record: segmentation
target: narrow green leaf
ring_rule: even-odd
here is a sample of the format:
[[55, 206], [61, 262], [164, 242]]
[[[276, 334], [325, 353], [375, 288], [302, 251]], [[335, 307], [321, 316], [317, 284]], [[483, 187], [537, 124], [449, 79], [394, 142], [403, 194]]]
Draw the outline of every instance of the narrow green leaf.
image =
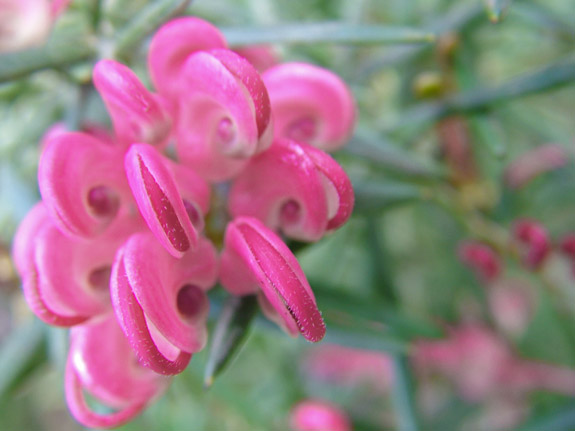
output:
[[68, 66], [88, 60], [95, 55], [96, 51], [92, 43], [85, 39], [79, 38], [70, 39], [61, 37], [62, 38], [55, 38], [44, 46], [37, 48], [29, 49], [17, 52], [6, 53], [0, 55], [0, 82], [5, 82], [21, 78], [38, 71], [46, 69], [54, 69]]
[[543, 430], [558, 431], [572, 431], [575, 427], [575, 405], [573, 402], [569, 402], [566, 406], [560, 408], [545, 416], [531, 419], [524, 425], [518, 428], [519, 431], [539, 431]]
[[512, 79], [498, 86], [491, 88], [482, 88], [458, 94], [441, 102], [422, 103], [406, 111], [398, 122], [385, 130], [387, 132], [424, 124], [436, 121], [444, 117], [455, 113], [476, 111], [482, 109], [518, 98], [550, 90], [575, 83], [575, 59], [570, 58], [544, 67]]
[[386, 210], [398, 205], [418, 201], [424, 199], [424, 193], [420, 187], [408, 184], [395, 182], [365, 182], [354, 181], [355, 200], [354, 213], [369, 212]]
[[470, 126], [477, 136], [479, 142], [485, 145], [485, 146], [492, 155], [498, 158], [504, 158], [507, 153], [507, 146], [505, 141], [497, 132], [492, 122], [492, 119], [485, 115], [479, 114], [470, 117]]
[[0, 402], [19, 386], [41, 365], [46, 362], [47, 358], [45, 333], [43, 324], [39, 320], [34, 320], [26, 325], [16, 328], [4, 342], [0, 351]]
[[487, 14], [491, 22], [496, 23], [500, 21], [503, 15], [507, 10], [511, 3], [511, 0], [484, 0], [485, 5], [487, 12]]
[[115, 53], [119, 58], [127, 55], [150, 34], [166, 21], [179, 13], [183, 12], [191, 0], [156, 0], [141, 10], [121, 31], [118, 35], [115, 41]]
[[428, 179], [438, 179], [444, 177], [444, 173], [441, 168], [433, 164], [420, 162], [414, 158], [412, 154], [382, 136], [371, 136], [364, 133], [360, 134], [356, 134], [352, 139], [340, 152], [363, 158], [370, 163], [387, 170], [400, 174]]
[[323, 342], [336, 344], [352, 348], [380, 351], [390, 353], [404, 353], [408, 351], [409, 345], [404, 341], [383, 333], [370, 332], [360, 328], [345, 328], [341, 326], [333, 325], [326, 319], [327, 329], [326, 336], [324, 337]]
[[247, 296], [229, 296], [223, 306], [215, 327], [212, 337], [212, 342], [204, 375], [204, 385], [207, 389], [212, 385], [216, 377], [220, 375], [235, 356], [244, 342], [251, 326], [251, 324], [258, 310], [258, 303], [255, 295], [249, 295]]
[[378, 44], [402, 44], [429, 43], [434, 41], [435, 37], [432, 32], [402, 27], [379, 25], [360, 25], [341, 22], [319, 22], [311, 23], [285, 24], [267, 27], [230, 27], [221, 29], [231, 46], [270, 43], [299, 44], [309, 44], [326, 43], [355, 45]]
[[393, 356], [393, 373], [394, 379], [393, 383], [392, 396], [395, 408], [397, 427], [397, 431], [416, 431], [420, 430], [418, 423], [417, 415], [414, 397], [414, 380], [412, 375], [408, 358], [406, 354], [397, 354]]

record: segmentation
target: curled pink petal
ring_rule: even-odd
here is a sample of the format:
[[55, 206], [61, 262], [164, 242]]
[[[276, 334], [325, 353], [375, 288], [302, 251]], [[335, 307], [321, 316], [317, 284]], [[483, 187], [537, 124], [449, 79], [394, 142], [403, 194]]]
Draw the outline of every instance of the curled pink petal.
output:
[[495, 280], [501, 274], [501, 262], [499, 256], [487, 245], [479, 242], [471, 241], [465, 241], [459, 246], [458, 251], [459, 259], [473, 269], [479, 278], [485, 282], [490, 282]]
[[167, 112], [163, 107], [157, 96], [148, 91], [131, 69], [124, 65], [112, 60], [101, 60], [94, 66], [93, 77], [94, 85], [104, 100], [113, 122], [116, 134], [120, 142], [128, 145], [135, 142], [143, 142], [155, 145], [161, 145], [166, 142], [171, 130], [171, 120]]
[[[189, 200], [184, 201], [173, 173], [168, 166], [170, 162], [154, 148], [146, 144], [133, 144], [125, 156], [124, 163], [129, 184], [139, 209], [148, 226], [167, 251], [175, 257], [180, 257], [185, 252], [196, 247], [198, 240], [198, 229], [190, 218], [189, 210], [198, 212], [206, 209], [209, 198], [209, 192], [207, 184], [200, 178], [192, 172], [181, 172], [186, 168], [178, 168], [179, 175], [184, 179], [193, 181], [196, 185], [184, 187], [189, 191], [186, 195]], [[197, 224], [203, 221], [203, 213], [193, 215]], [[201, 202], [194, 202], [197, 195]], [[184, 202], [188, 202], [188, 210]]]
[[565, 148], [557, 144], [546, 144], [534, 148], [523, 154], [511, 163], [506, 169], [504, 175], [505, 182], [510, 188], [515, 189], [521, 188], [534, 178], [543, 173], [562, 167], [568, 163], [568, 154]]
[[176, 259], [167, 253], [151, 234], [134, 234], [126, 243], [117, 256], [112, 275], [112, 300], [121, 325], [143, 364], [162, 374], [174, 374], [182, 371], [189, 361], [191, 354], [202, 349], [206, 341], [206, 322], [209, 305], [205, 293], [215, 282], [217, 275], [217, 262], [215, 250], [209, 241], [201, 238], [197, 251], [185, 253], [181, 259]]
[[163, 25], [154, 35], [151, 42], [148, 57], [148, 65], [155, 88], [161, 93], [169, 97], [177, 98], [181, 90], [179, 79], [183, 65], [188, 57], [196, 51], [220, 48], [226, 48], [227, 44], [224, 37], [218, 29], [210, 23], [195, 17], [182, 17], [170, 21]]
[[320, 341], [325, 334], [325, 325], [316, 304], [314, 295], [295, 257], [281, 239], [258, 220], [250, 217], [240, 217], [231, 222], [227, 228], [225, 238], [225, 247], [221, 257], [220, 281], [224, 287], [232, 293], [240, 295], [262, 291], [268, 306], [265, 310], [269, 314], [273, 309], [281, 318], [290, 333], [294, 327], [308, 340], [314, 342]]
[[550, 243], [546, 229], [539, 222], [528, 220], [521, 220], [516, 222], [513, 228], [513, 233], [514, 237], [523, 248], [523, 261], [526, 266], [531, 269], [536, 269], [541, 266], [550, 251]]
[[295, 239], [310, 241], [317, 241], [326, 233], [329, 217], [329, 200], [333, 202], [326, 190], [326, 176], [317, 167], [315, 158], [310, 156], [301, 144], [285, 139], [274, 142], [270, 149], [252, 159], [242, 173], [234, 180], [229, 197], [229, 210], [233, 217], [244, 216], [256, 217], [272, 229], [282, 231], [285, 235]]
[[60, 133], [48, 141], [40, 160], [38, 175], [39, 186], [45, 205], [54, 220], [62, 230], [72, 235], [91, 237], [98, 235], [114, 220], [122, 203], [130, 200], [129, 189], [124, 175], [122, 161], [123, 155], [121, 151], [85, 133]]
[[[208, 52], [199, 52], [189, 57], [184, 67], [183, 95], [180, 99], [177, 138], [177, 148], [180, 159], [209, 181], [218, 181], [234, 177], [245, 165], [246, 159], [263, 150], [271, 145], [272, 127], [270, 105], [266, 89], [258, 73], [245, 59], [229, 50], [213, 50]], [[198, 126], [193, 128], [188, 127], [192, 122]]]
[[[131, 420], [145, 408], [150, 401], [164, 391], [169, 381], [166, 377], [160, 376], [142, 367], [137, 361], [113, 314], [92, 323], [75, 327], [71, 333], [70, 349], [66, 369], [66, 399], [72, 414], [79, 422], [88, 427], [105, 428], [117, 427]], [[87, 405], [83, 392], [84, 390], [101, 402], [118, 411], [107, 414], [96, 413]]]
[[254, 45], [234, 49], [234, 51], [250, 62], [255, 67], [258, 72], [262, 73], [266, 70], [280, 63], [278, 54], [275, 51], [271, 45]]
[[346, 413], [338, 406], [324, 400], [314, 399], [310, 399], [298, 403], [292, 410], [290, 414], [290, 426], [292, 431], [351, 431], [352, 427], [351, 423]]
[[323, 150], [330, 151], [336, 150], [346, 143], [352, 132], [355, 120], [355, 109], [353, 97], [346, 84], [337, 76], [328, 70], [312, 65], [301, 63], [284, 63], [267, 70], [262, 76], [270, 97], [275, 124], [275, 137], [286, 137], [308, 143]]
[[328, 205], [328, 219], [327, 230], [334, 230], [340, 227], [347, 222], [353, 210], [354, 202], [354, 193], [351, 181], [341, 166], [329, 155], [323, 151], [308, 145], [300, 143], [315, 164], [322, 177]]

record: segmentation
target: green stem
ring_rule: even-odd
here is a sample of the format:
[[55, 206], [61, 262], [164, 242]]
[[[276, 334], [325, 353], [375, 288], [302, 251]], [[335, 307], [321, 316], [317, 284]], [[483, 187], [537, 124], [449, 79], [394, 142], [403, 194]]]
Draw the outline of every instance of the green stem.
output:
[[414, 395], [414, 389], [413, 378], [407, 356], [403, 354], [395, 354], [392, 358], [393, 363], [394, 379], [392, 391], [392, 397], [396, 415], [397, 431], [416, 431], [420, 430], [416, 410]]

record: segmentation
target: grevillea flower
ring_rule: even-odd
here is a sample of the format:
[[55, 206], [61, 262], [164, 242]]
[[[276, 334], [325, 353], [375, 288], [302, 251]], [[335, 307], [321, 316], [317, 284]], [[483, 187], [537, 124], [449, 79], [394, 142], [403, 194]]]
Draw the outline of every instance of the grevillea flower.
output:
[[93, 72], [93, 83], [102, 97], [113, 122], [116, 136], [119, 142], [125, 145], [137, 142], [143, 142], [155, 145], [161, 146], [167, 143], [167, 139], [171, 131], [172, 121], [160, 98], [146, 89], [137, 76], [127, 67], [112, 60], [101, 60], [95, 66]]
[[[170, 379], [157, 374], [141, 366], [138, 362], [125, 336], [122, 332], [113, 313], [85, 324], [74, 327], [71, 331], [70, 344], [66, 369], [66, 397], [69, 408], [74, 417], [85, 426], [99, 428], [116, 427], [131, 420], [145, 408], [152, 399], [160, 395], [168, 385]], [[92, 397], [115, 411], [108, 414], [96, 413], [85, 400], [84, 391], [88, 392]]]
[[217, 276], [217, 261], [215, 249], [209, 241], [201, 239], [196, 250], [185, 253], [178, 259], [169, 254], [150, 233], [139, 233], [132, 236], [119, 251], [114, 265], [111, 279], [112, 301], [121, 326], [142, 364], [161, 374], [175, 374], [181, 372], [186, 366], [191, 358], [191, 354], [202, 349], [206, 342], [206, 322], [209, 305], [205, 291], [214, 286]]
[[342, 168], [327, 154], [308, 145], [285, 139], [278, 139], [269, 150], [251, 159], [245, 170], [237, 177], [232, 186], [229, 199], [229, 211], [234, 216], [247, 215], [255, 217], [264, 222], [267, 226], [292, 238], [307, 241], [317, 241], [328, 231], [337, 228], [347, 221], [352, 211], [354, 198], [351, 183]]
[[346, 84], [337, 76], [328, 70], [312, 65], [301, 63], [283, 63], [268, 69], [262, 76], [268, 91], [274, 115], [276, 137], [285, 137], [310, 144], [325, 151], [334, 151], [346, 143], [352, 132], [355, 120], [355, 107], [352, 96]]
[[46, 144], [39, 163], [38, 181], [43, 200], [52, 218], [64, 232], [81, 237], [93, 237], [104, 231], [116, 217], [121, 207], [121, 202], [132, 199], [123, 169], [123, 152], [118, 148], [85, 133], [70, 132], [55, 134]]
[[458, 247], [458, 255], [460, 260], [472, 268], [480, 279], [485, 282], [491, 282], [498, 278], [501, 272], [501, 264], [499, 256], [495, 253], [493, 249], [487, 245], [476, 241], [465, 241]]
[[[211, 181], [221, 181], [235, 176], [245, 165], [250, 157], [265, 150], [271, 144], [273, 130], [270, 103], [266, 88], [259, 74], [247, 60], [230, 50], [217, 49], [198, 52], [190, 56], [186, 61], [181, 72], [183, 92], [178, 105], [179, 110], [177, 140], [178, 155], [186, 165], [193, 167], [201, 176]], [[188, 128], [191, 121], [199, 125], [194, 128]]]
[[516, 222], [513, 228], [513, 234], [521, 249], [524, 265], [531, 269], [538, 269], [549, 254], [551, 246], [546, 229], [538, 222], [530, 220], [521, 220]]
[[272, 46], [266, 45], [254, 45], [234, 49], [234, 51], [250, 62], [255, 67], [258, 72], [262, 73], [268, 69], [278, 64], [279, 64], [279, 58]]
[[300, 333], [307, 339], [314, 342], [320, 341], [325, 334], [325, 325], [316, 304], [315, 297], [299, 264], [289, 249], [278, 236], [256, 219], [248, 217], [240, 217], [231, 222], [226, 229], [225, 246], [221, 256], [220, 281], [227, 290], [236, 295], [257, 294], [263, 311], [267, 317], [276, 322], [292, 335]]
[[341, 408], [334, 404], [324, 400], [314, 399], [310, 399], [298, 403], [292, 410], [290, 414], [290, 425], [292, 431], [352, 431], [351, 423], [347, 415]]
[[39, 45], [47, 39], [52, 26], [52, 22], [51, 5], [49, 0], [0, 0], [0, 52], [15, 51]]
[[[190, 17], [167, 22], [153, 37], [148, 58], [149, 69], [157, 94], [147, 89], [129, 68], [112, 60], [101, 60], [94, 68], [93, 81], [111, 117], [114, 134], [94, 124], [84, 125], [78, 133], [56, 124], [44, 135], [38, 177], [43, 202], [32, 210], [20, 227], [14, 243], [14, 257], [30, 308], [45, 322], [60, 326], [73, 326], [66, 380], [68, 405], [77, 419], [89, 427], [111, 427], [126, 422], [143, 409], [168, 383], [161, 375], [174, 375], [184, 370], [193, 355], [206, 345], [209, 304], [206, 293], [219, 277], [225, 288], [235, 295], [257, 294], [264, 313], [294, 336], [300, 333], [311, 342], [322, 340], [326, 329], [311, 289], [297, 261], [278, 233], [313, 242], [344, 224], [352, 213], [354, 195], [348, 176], [332, 157], [308, 144], [279, 138], [273, 143], [273, 117], [287, 111], [293, 120], [298, 106], [302, 106], [304, 120], [314, 117], [314, 135], [302, 136], [314, 144], [337, 145], [350, 133], [354, 107], [349, 92], [331, 72], [313, 68], [302, 74], [303, 65], [282, 72], [274, 85], [298, 88], [288, 110], [285, 104], [274, 113], [264, 81], [249, 61], [229, 49], [221, 33], [209, 23]], [[215, 246], [204, 234], [205, 215], [226, 221], [231, 214], [233, 221], [227, 225], [220, 265]], [[230, 203], [210, 206], [210, 183], [222, 181]], [[105, 416], [94, 412], [84, 400], [83, 389], [116, 412]], [[226, 229], [208, 232], [217, 244]], [[162, 152], [173, 144], [178, 160]], [[328, 109], [322, 103], [339, 105]]]

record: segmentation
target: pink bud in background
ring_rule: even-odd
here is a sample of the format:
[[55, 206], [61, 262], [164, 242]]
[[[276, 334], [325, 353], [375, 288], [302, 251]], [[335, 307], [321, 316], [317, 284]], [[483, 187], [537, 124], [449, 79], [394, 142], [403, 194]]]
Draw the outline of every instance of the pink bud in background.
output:
[[496, 324], [503, 333], [515, 338], [520, 337], [525, 331], [535, 311], [535, 301], [529, 285], [526, 281], [511, 279], [503, 279], [491, 286], [488, 292], [488, 300], [491, 312]]
[[352, 431], [352, 426], [347, 414], [341, 408], [336, 405], [326, 401], [317, 399], [310, 399], [298, 403], [292, 410], [290, 416], [290, 426], [292, 431]]
[[[273, 128], [268, 94], [259, 74], [247, 60], [230, 50], [219, 49], [206, 52], [199, 52], [189, 57], [184, 66], [179, 110], [177, 138], [177, 151], [182, 162], [195, 170], [202, 176], [211, 181], [221, 181], [235, 176], [245, 165], [248, 158], [268, 148], [272, 141]], [[197, 127], [190, 128], [192, 122]]]
[[5, 52], [16, 51], [40, 45], [47, 39], [51, 30], [53, 21], [51, 10], [51, 3], [47, 0], [0, 0], [0, 53]]
[[[143, 410], [150, 402], [164, 391], [169, 382], [168, 378], [157, 374], [141, 366], [132, 351], [113, 314], [108, 316], [72, 329], [65, 379], [66, 399], [72, 415], [84, 426], [92, 428], [110, 428], [119, 426], [131, 420]], [[106, 406], [118, 410], [108, 414], [97, 413], [85, 402], [84, 390]]]
[[255, 67], [258, 72], [262, 73], [266, 70], [278, 64], [279, 60], [278, 56], [272, 46], [266, 45], [254, 45], [234, 49], [235, 52], [247, 60]]
[[179, 260], [166, 252], [154, 236], [148, 233], [140, 233], [132, 236], [117, 253], [111, 277], [112, 302], [121, 326], [142, 364], [161, 374], [177, 374], [187, 366], [192, 354], [202, 349], [205, 345], [207, 336], [206, 323], [209, 305], [205, 291], [215, 284], [217, 276], [217, 257], [213, 245], [207, 240], [201, 239], [196, 250], [185, 253]]
[[230, 213], [235, 217], [244, 215], [258, 218], [273, 230], [279, 231], [291, 238], [307, 241], [317, 241], [329, 230], [339, 227], [350, 217], [353, 206], [354, 196], [350, 181], [341, 167], [328, 155], [307, 145], [284, 139], [276, 140], [269, 150], [251, 159], [244, 171], [237, 177], [233, 183], [229, 198]]
[[546, 229], [538, 222], [530, 220], [520, 220], [515, 223], [513, 227], [513, 235], [515, 239], [520, 245], [523, 258], [523, 263], [530, 269], [534, 270], [539, 268], [550, 252], [550, 243]]
[[337, 345], [323, 343], [312, 348], [306, 356], [304, 364], [304, 369], [309, 378], [323, 380], [331, 383], [348, 386], [367, 385], [380, 392], [385, 392], [391, 387], [393, 380], [393, 369], [391, 359], [387, 354], [381, 352], [359, 349], [354, 349]]
[[52, 0], [51, 3], [51, 11], [52, 17], [56, 18], [62, 14], [68, 7], [71, 2], [71, 0]]
[[250, 217], [240, 217], [228, 224], [225, 236], [225, 247], [221, 256], [220, 282], [232, 294], [241, 295], [262, 293], [259, 297], [263, 312], [269, 318], [279, 324], [290, 334], [294, 336], [300, 333], [308, 340], [314, 342], [320, 341], [325, 336], [325, 325], [319, 311], [311, 288], [296, 258], [280, 238], [259, 221]]
[[182, 17], [170, 21], [163, 25], [154, 35], [151, 42], [148, 55], [148, 65], [155, 88], [163, 95], [174, 99], [179, 97], [181, 90], [180, 76], [184, 64], [190, 55], [197, 51], [221, 48], [226, 48], [227, 44], [224, 37], [218, 29], [208, 22], [194, 17]]
[[353, 97], [346, 84], [336, 75], [330, 71], [316, 66], [303, 63], [284, 63], [267, 70], [262, 76], [270, 97], [275, 124], [275, 137], [285, 137], [310, 144], [325, 151], [333, 151], [344, 145], [350, 137], [353, 130], [355, 119], [355, 107]]
[[100, 60], [95, 66], [93, 72], [93, 81], [96, 88], [102, 97], [113, 122], [117, 138], [124, 146], [137, 142], [143, 142], [159, 146], [164, 146], [171, 131], [171, 119], [157, 96], [148, 91], [131, 69], [124, 65], [112, 60]]
[[493, 281], [498, 278], [501, 272], [501, 264], [499, 256], [495, 253], [493, 249], [485, 244], [474, 241], [463, 241], [458, 248], [458, 255], [459, 259], [473, 270], [481, 281], [488, 283]]
[[163, 156], [152, 146], [145, 144], [133, 144], [126, 154], [124, 160], [127, 177], [134, 197], [141, 213], [151, 231], [169, 253], [176, 257], [181, 257], [183, 253], [197, 246], [198, 236], [203, 227], [203, 216], [209, 209], [210, 190], [206, 182], [191, 170], [183, 166], [178, 165]]
[[83, 237], [93, 237], [99, 234], [115, 219], [121, 208], [123, 202], [128, 202], [132, 200], [123, 169], [123, 154], [121, 150], [84, 133], [57, 133], [46, 145], [41, 157], [38, 172], [38, 181], [43, 200], [51, 216], [61, 230], [70, 234]]
[[559, 249], [562, 253], [571, 258], [575, 260], [575, 233], [570, 233], [563, 236], [559, 243]]
[[534, 178], [543, 173], [557, 169], [567, 164], [568, 160], [568, 153], [563, 147], [557, 144], [542, 145], [530, 150], [519, 157], [510, 164], [505, 170], [504, 177], [506, 184], [513, 189], [521, 188]]

